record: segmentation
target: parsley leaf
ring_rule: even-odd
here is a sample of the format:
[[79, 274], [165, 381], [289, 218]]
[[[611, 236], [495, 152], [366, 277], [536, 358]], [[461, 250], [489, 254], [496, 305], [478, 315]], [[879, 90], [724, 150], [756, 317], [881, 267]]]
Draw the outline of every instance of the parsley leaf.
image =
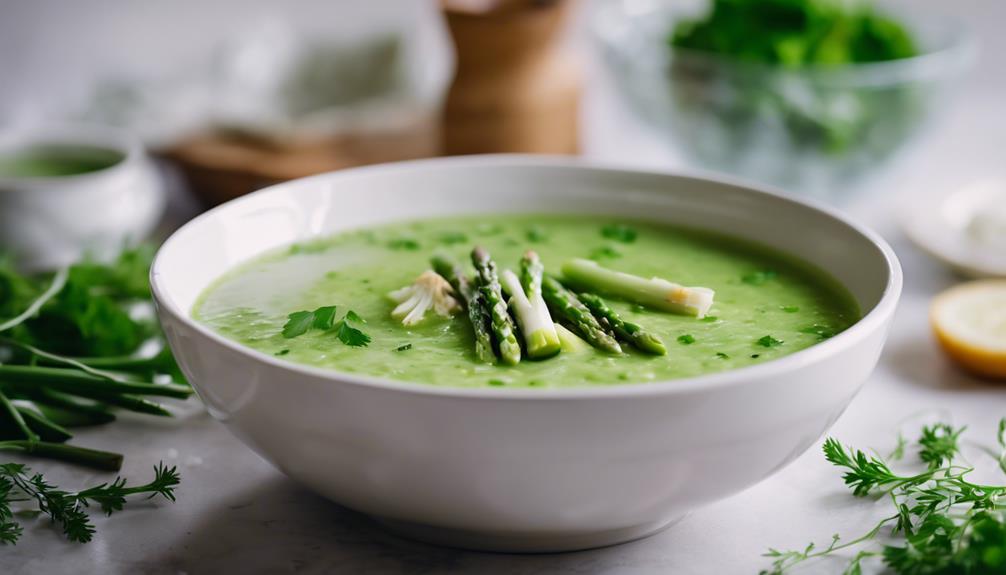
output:
[[757, 340], [757, 345], [768, 348], [778, 347], [784, 343], [783, 341], [775, 338], [770, 335], [765, 335]]
[[351, 310], [346, 313], [345, 317], [336, 324], [334, 328], [338, 339], [347, 346], [358, 347], [367, 346], [371, 341], [371, 337], [359, 329], [349, 324], [352, 323], [367, 323], [357, 314]]
[[288, 339], [300, 336], [307, 332], [314, 322], [315, 316], [314, 312], [306, 311], [296, 311], [288, 315], [288, 320], [283, 327], [282, 333], [283, 337]]
[[680, 343], [684, 345], [688, 345], [692, 344], [697, 340], [690, 334], [683, 334], [678, 337], [677, 340]]
[[326, 330], [332, 328], [337, 308], [336, 306], [324, 306], [317, 309], [313, 312], [314, 320], [313, 318], [312, 326], [316, 329]]
[[351, 324], [366, 324], [366, 321], [353, 310], [349, 310], [342, 319], [335, 323], [334, 319], [336, 314], [337, 306], [322, 306], [313, 311], [302, 310], [288, 314], [288, 320], [282, 330], [283, 337], [289, 339], [305, 334], [311, 328], [323, 331], [334, 331], [337, 338], [345, 344], [354, 347], [365, 346], [371, 342], [370, 336]]

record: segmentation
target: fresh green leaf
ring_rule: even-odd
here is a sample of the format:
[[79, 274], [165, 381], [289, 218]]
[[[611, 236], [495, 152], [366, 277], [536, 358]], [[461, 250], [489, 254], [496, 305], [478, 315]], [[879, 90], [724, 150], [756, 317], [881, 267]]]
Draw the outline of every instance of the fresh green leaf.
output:
[[694, 336], [690, 334], [683, 334], [678, 337], [677, 340], [680, 343], [684, 345], [689, 345], [695, 343], [696, 340]]
[[331, 329], [334, 324], [334, 319], [336, 314], [337, 308], [336, 306], [322, 306], [313, 311], [313, 318], [312, 327], [316, 329], [325, 330]]
[[757, 345], [768, 348], [772, 348], [777, 347], [783, 344], [783, 341], [775, 338], [770, 335], [765, 335], [757, 340]]
[[284, 325], [282, 331], [283, 337], [288, 339], [300, 336], [307, 332], [309, 328], [313, 325], [315, 318], [315, 313], [308, 311], [296, 311], [288, 315], [288, 320]]

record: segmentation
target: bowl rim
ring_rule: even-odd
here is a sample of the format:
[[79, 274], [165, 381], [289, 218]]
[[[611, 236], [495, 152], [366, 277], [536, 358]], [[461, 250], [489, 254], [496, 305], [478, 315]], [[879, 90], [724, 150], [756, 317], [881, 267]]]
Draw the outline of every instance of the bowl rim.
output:
[[[618, 397], [646, 397], [718, 389], [739, 385], [751, 385], [750, 380], [770, 381], [772, 375], [797, 370], [848, 349], [884, 324], [893, 314], [902, 290], [903, 276], [899, 260], [890, 245], [878, 234], [866, 226], [853, 221], [837, 209], [812, 199], [800, 198], [760, 184], [752, 184], [741, 179], [695, 170], [654, 170], [607, 164], [579, 157], [513, 154], [488, 154], [424, 159], [373, 165], [328, 172], [275, 184], [217, 206], [192, 219], [173, 232], [158, 249], [150, 269], [150, 286], [158, 311], [168, 314], [194, 332], [253, 361], [321, 381], [328, 385], [346, 385], [426, 396], [478, 399], [542, 400], [595, 399]], [[517, 388], [441, 386], [346, 372], [291, 362], [251, 348], [229, 339], [197, 321], [168, 298], [161, 282], [161, 259], [181, 235], [234, 204], [255, 202], [257, 198], [281, 190], [329, 180], [369, 173], [406, 172], [418, 168], [485, 167], [519, 169], [569, 169], [654, 177], [671, 177], [705, 181], [744, 189], [748, 193], [765, 196], [818, 212], [839, 222], [866, 239], [880, 251], [887, 268], [887, 277], [880, 300], [854, 324], [834, 337], [788, 355], [759, 364], [691, 377], [648, 382], [630, 382], [613, 385], [549, 388]]]

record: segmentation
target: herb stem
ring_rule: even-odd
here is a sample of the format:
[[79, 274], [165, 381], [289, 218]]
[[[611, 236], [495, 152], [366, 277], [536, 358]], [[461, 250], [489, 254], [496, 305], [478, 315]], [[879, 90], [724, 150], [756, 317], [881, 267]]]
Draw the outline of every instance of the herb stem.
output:
[[0, 382], [30, 383], [44, 386], [75, 394], [79, 391], [91, 391], [117, 393], [130, 393], [186, 399], [193, 393], [189, 387], [172, 384], [158, 384], [107, 379], [72, 369], [21, 365], [0, 365]]
[[18, 451], [35, 456], [76, 464], [104, 471], [118, 471], [121, 467], [123, 459], [122, 454], [50, 442], [25, 440], [9, 440], [0, 442], [0, 450], [9, 450]]

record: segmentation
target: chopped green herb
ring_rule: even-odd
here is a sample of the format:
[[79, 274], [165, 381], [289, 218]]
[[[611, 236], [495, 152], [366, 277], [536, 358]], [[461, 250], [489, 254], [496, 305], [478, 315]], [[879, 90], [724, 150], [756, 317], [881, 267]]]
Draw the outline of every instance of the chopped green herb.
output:
[[527, 241], [534, 243], [538, 243], [546, 241], [548, 238], [547, 232], [541, 227], [536, 225], [527, 229], [525, 235]]
[[777, 277], [777, 272], [772, 270], [761, 270], [748, 273], [741, 277], [741, 281], [746, 284], [757, 286], [760, 286]]
[[760, 354], [751, 354], [749, 358], [756, 359], [760, 357]]
[[757, 345], [768, 348], [778, 347], [784, 343], [783, 341], [775, 338], [770, 335], [766, 335], [757, 340]]
[[622, 257], [622, 253], [616, 248], [610, 245], [606, 245], [597, 248], [592, 251], [589, 256], [589, 259], [597, 261], [603, 259], [613, 259]]
[[716, 357], [720, 359], [729, 359], [729, 355], [725, 353], [721, 352], [716, 352]]
[[506, 383], [502, 380], [498, 379], [490, 379], [488, 382], [489, 385], [494, 386], [504, 386], [505, 384]]
[[689, 334], [683, 334], [678, 337], [677, 340], [680, 344], [687, 345], [693, 344], [696, 340], [693, 335]]
[[446, 232], [440, 235], [439, 240], [441, 243], [450, 245], [468, 242], [468, 238], [466, 234], [459, 232]]
[[388, 247], [395, 250], [403, 250], [414, 251], [419, 249], [420, 245], [417, 240], [410, 238], [398, 238], [388, 241]]
[[718, 321], [718, 317], [716, 316], [705, 316], [701, 321], [708, 323], [714, 323]]
[[827, 326], [816, 324], [800, 329], [799, 331], [805, 334], [816, 335], [819, 340], [826, 340], [836, 335], [835, 330]]
[[413, 345], [412, 343], [409, 343], [401, 345], [394, 349], [398, 352], [406, 351], [412, 349]]
[[273, 355], [280, 356], [284, 356], [290, 353], [290, 349], [283, 349], [278, 351]]
[[799, 311], [801, 309], [797, 306], [791, 305], [786, 305], [788, 306], [783, 306], [782, 305], [781, 310], [786, 313], [795, 313]]
[[636, 241], [638, 233], [634, 228], [623, 224], [610, 224], [601, 227], [601, 235], [606, 238], [624, 243], [632, 243]]

